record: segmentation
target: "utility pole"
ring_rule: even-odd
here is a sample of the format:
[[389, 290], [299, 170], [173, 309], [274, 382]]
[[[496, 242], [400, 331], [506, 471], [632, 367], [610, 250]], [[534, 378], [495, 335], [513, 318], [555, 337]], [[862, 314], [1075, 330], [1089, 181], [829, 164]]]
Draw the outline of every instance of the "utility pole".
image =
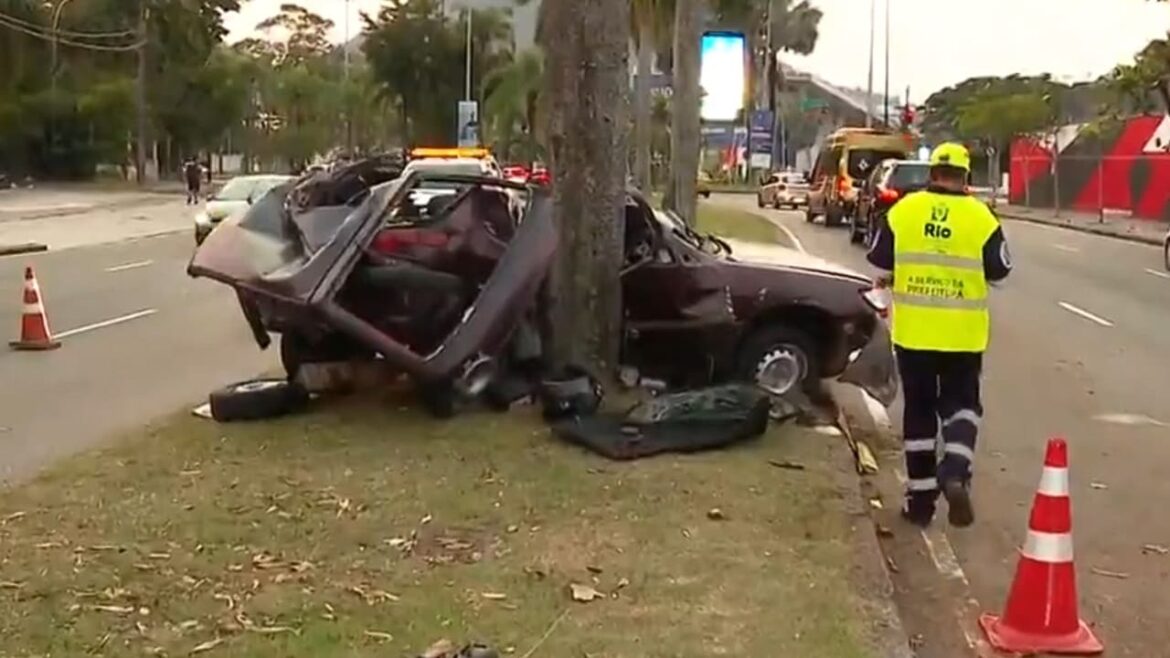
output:
[[466, 57], [465, 72], [465, 100], [472, 101], [472, 25], [474, 12], [469, 5], [467, 9]]
[[890, 8], [891, 0], [885, 0], [885, 51], [884, 74], [883, 113], [884, 123], [887, 129], [890, 127], [890, 117], [889, 113], [890, 95], [890, 47], [891, 31]]
[[137, 56], [136, 104], [137, 120], [136, 180], [139, 185], [143, 185], [146, 181], [145, 170], [147, 158], [147, 84], [146, 80], [147, 72], [148, 36], [148, 0], [139, 0], [139, 11], [138, 26], [139, 44]]
[[871, 7], [870, 16], [870, 34], [867, 85], [865, 127], [869, 128], [872, 127], [872, 116], [874, 111], [873, 104], [873, 96], [875, 45], [876, 19], [876, 0], [870, 0]]

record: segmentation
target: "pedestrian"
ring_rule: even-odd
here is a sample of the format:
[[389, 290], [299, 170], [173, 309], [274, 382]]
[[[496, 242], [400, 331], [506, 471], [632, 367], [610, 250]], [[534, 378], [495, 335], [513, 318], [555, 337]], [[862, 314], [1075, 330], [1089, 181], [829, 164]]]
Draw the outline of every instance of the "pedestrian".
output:
[[203, 174], [202, 167], [195, 158], [189, 158], [184, 165], [183, 170], [187, 188], [187, 205], [198, 205]]
[[[907, 195], [891, 208], [867, 255], [870, 263], [893, 274], [884, 280], [892, 286], [892, 333], [904, 396], [903, 437], [908, 481], [903, 516], [916, 525], [927, 526], [932, 521], [939, 492], [947, 499], [949, 523], [962, 528], [974, 522], [970, 488], [976, 440], [983, 413], [980, 395], [981, 361], [989, 341], [988, 285], [1008, 277], [1012, 267], [1006, 239], [994, 213], [980, 200], [965, 192], [971, 164], [968, 150], [958, 143], [943, 143], [930, 154], [930, 181], [927, 189]], [[944, 446], [940, 461], [936, 444], [940, 429]]]

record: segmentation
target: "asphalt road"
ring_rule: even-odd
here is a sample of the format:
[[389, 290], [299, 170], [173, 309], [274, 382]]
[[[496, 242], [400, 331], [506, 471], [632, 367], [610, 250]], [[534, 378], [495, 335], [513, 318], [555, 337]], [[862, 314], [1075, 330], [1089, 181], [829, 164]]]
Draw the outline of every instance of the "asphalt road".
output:
[[0, 351], [0, 483], [17, 481], [33, 475], [52, 460], [97, 445], [142, 426], [147, 421], [185, 410], [219, 385], [243, 379], [275, 366], [275, 355], [257, 349], [229, 288], [186, 276], [185, 269], [194, 244], [188, 226], [176, 233], [31, 255], [0, 258], [0, 328], [6, 341], [15, 338], [19, 327], [23, 270], [26, 263], [34, 266], [54, 334], [65, 335], [61, 349], [43, 353]]
[[[938, 633], [939, 610], [926, 611], [944, 596], [977, 602], [958, 611], [961, 626], [970, 630], [974, 610], [1000, 612], [1012, 578], [1049, 436], [1062, 436], [1069, 440], [1076, 552], [1082, 616], [1094, 624], [1110, 656], [1162, 656], [1170, 642], [1170, 595], [1170, 557], [1158, 548], [1170, 546], [1170, 518], [1161, 507], [1170, 497], [1170, 275], [1162, 270], [1160, 248], [1009, 220], [1004, 223], [1016, 265], [1012, 277], [992, 293], [993, 341], [985, 362], [984, 399], [986, 414], [978, 452], [975, 487], [978, 521], [971, 530], [934, 529], [928, 547], [888, 509], [883, 518], [898, 531], [890, 549], [901, 565], [897, 580], [908, 627], [924, 636], [919, 656], [954, 656], [951, 640]], [[811, 253], [870, 272], [861, 248], [849, 244], [846, 230], [806, 223], [802, 212], [762, 211]], [[755, 209], [754, 196], [715, 197], [711, 202]], [[895, 493], [886, 488], [888, 507], [894, 507]], [[921, 569], [935, 569], [940, 579], [930, 579]], [[892, 423], [900, 425], [896, 408]]]

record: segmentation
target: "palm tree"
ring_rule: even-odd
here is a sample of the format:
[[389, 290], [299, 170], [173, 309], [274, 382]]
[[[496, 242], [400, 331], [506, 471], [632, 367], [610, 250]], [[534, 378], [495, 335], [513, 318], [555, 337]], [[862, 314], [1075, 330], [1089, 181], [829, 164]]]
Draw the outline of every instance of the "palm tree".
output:
[[670, 32], [670, 25], [674, 10], [674, 0], [633, 0], [631, 10], [631, 31], [637, 47], [637, 64], [634, 94], [634, 181], [640, 189], [648, 190], [651, 184], [650, 166], [652, 133], [651, 80], [654, 54]]
[[543, 79], [544, 58], [540, 50], [530, 49], [521, 52], [510, 62], [489, 72], [484, 82], [482, 91], [484, 99], [484, 119], [488, 128], [487, 132], [496, 143], [505, 159], [510, 159], [516, 128], [520, 130], [521, 159], [531, 161], [539, 158], [537, 135], [537, 112]]
[[664, 198], [664, 206], [674, 210], [688, 223], [693, 225], [696, 218], [696, 179], [699, 161], [701, 88], [699, 83], [700, 65], [700, 43], [702, 28], [702, 6], [695, 0], [683, 0], [676, 3], [674, 21], [672, 118], [670, 160], [670, 179]]

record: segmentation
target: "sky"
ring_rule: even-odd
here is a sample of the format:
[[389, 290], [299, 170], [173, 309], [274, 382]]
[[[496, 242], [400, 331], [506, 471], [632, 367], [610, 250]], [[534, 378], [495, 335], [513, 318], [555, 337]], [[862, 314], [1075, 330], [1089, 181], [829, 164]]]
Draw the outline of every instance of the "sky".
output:
[[[1127, 61], [1151, 39], [1165, 36], [1170, 29], [1170, 5], [1142, 0], [876, 0], [877, 28], [874, 85], [879, 93], [884, 83], [884, 12], [888, 1], [891, 19], [890, 93], [901, 96], [909, 85], [913, 102], [920, 102], [933, 91], [973, 76], [1051, 73], [1056, 79], [1081, 80], [1104, 74], [1119, 62]], [[816, 51], [810, 57], [786, 56], [786, 62], [839, 85], [865, 88], [867, 78], [870, 16], [867, 0], [809, 0], [824, 12]], [[226, 19], [233, 41], [248, 35], [256, 23], [275, 13], [283, 0], [247, 0], [244, 9]], [[346, 0], [297, 0], [301, 5], [336, 22], [334, 41], [343, 41]], [[380, 0], [350, 0], [351, 30], [354, 35], [361, 30], [359, 10], [376, 11]]]

